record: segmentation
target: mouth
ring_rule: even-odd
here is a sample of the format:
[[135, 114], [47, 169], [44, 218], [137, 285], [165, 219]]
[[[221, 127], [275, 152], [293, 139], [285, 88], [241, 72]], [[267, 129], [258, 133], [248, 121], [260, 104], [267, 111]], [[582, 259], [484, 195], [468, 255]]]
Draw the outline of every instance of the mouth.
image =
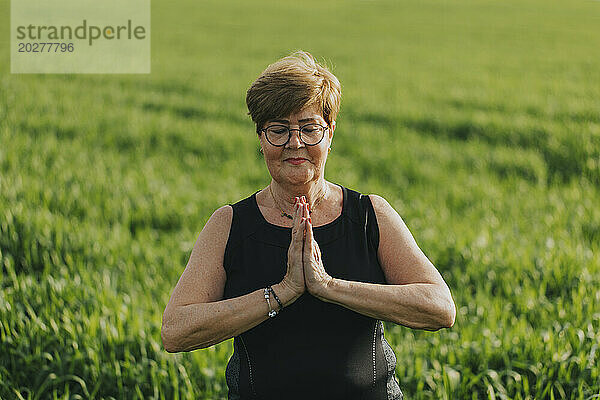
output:
[[301, 157], [296, 157], [298, 158], [288, 158], [284, 160], [284, 161], [289, 163], [293, 165], [299, 165], [309, 160], [306, 159]]

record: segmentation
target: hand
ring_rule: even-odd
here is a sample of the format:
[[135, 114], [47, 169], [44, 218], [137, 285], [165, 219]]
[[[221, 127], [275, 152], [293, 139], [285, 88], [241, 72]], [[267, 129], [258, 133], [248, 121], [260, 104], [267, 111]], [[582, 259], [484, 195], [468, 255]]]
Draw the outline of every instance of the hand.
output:
[[308, 291], [317, 298], [322, 298], [330, 282], [333, 278], [325, 271], [322, 261], [320, 249], [317, 242], [314, 240], [311, 220], [310, 217], [304, 220], [305, 229], [306, 233], [304, 243], [303, 262], [305, 282]]
[[287, 271], [282, 283], [291, 288], [296, 294], [300, 294], [304, 293], [306, 289], [303, 268], [304, 225], [304, 222], [308, 215], [308, 208], [304, 199], [296, 197], [296, 211], [293, 217], [292, 236], [288, 252]]

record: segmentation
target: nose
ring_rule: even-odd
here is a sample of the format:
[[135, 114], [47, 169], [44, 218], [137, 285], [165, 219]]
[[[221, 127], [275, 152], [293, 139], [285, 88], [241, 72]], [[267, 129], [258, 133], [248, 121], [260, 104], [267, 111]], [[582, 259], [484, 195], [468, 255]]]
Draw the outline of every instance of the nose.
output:
[[304, 143], [301, 141], [300, 136], [300, 129], [289, 129], [290, 137], [287, 144], [286, 143], [286, 147], [291, 148], [299, 148], [304, 146]]

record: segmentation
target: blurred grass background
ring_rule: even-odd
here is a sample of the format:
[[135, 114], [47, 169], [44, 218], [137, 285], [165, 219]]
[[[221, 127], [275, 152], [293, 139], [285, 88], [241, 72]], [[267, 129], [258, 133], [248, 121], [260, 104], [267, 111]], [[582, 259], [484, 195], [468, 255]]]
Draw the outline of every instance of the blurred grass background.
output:
[[[244, 102], [246, 88], [268, 64], [297, 49], [305, 49], [327, 63], [343, 84], [343, 102], [325, 177], [355, 190], [383, 195], [400, 212], [422, 249], [439, 269], [453, 291], [458, 313], [455, 327], [434, 334], [386, 324], [386, 336], [398, 356], [397, 375], [407, 399], [592, 399], [600, 396], [600, 1], [408, 1], [372, 0], [281, 2], [180, 1], [152, 3], [152, 73], [148, 75], [10, 75], [8, 23], [0, 31], [0, 167], [0, 397], [34, 399], [107, 398], [203, 399], [226, 398], [224, 369], [232, 348], [229, 341], [209, 349], [174, 355], [165, 353], [160, 342], [161, 313], [185, 264], [197, 235], [214, 209], [247, 196], [270, 182]], [[0, 0], [0, 14], [9, 17], [9, 2]]]

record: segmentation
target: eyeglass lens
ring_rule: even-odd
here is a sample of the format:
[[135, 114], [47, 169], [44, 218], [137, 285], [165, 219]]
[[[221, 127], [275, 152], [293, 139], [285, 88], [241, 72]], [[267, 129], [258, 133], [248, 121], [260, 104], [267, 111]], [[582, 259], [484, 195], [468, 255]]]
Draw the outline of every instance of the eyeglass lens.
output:
[[[271, 125], [265, 129], [267, 140], [272, 144], [276, 146], [282, 146], [286, 144], [291, 137], [291, 131], [298, 130], [298, 129], [294, 129], [290, 130], [290, 128], [284, 125]], [[325, 128], [318, 124], [310, 124], [302, 126], [299, 130], [300, 131], [300, 140], [307, 145], [314, 145], [320, 142], [324, 135]]]

